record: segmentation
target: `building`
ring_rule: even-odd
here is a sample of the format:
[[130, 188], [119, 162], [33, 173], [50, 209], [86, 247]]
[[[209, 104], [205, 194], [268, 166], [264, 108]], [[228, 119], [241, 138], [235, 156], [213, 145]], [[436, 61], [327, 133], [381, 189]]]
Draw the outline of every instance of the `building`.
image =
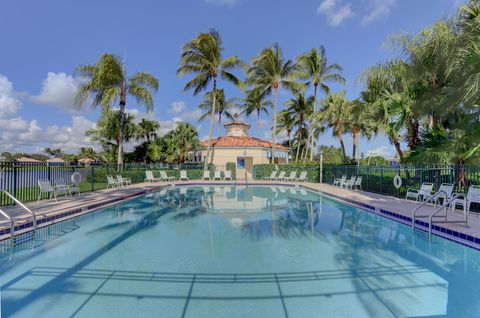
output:
[[64, 160], [60, 158], [51, 158], [46, 161], [48, 165], [52, 166], [59, 165], [63, 165], [65, 164], [65, 160]]
[[[225, 170], [228, 162], [236, 163], [236, 179], [252, 179], [253, 166], [257, 164], [266, 164], [272, 162], [276, 164], [288, 163], [290, 150], [289, 148], [278, 144], [274, 144], [268, 141], [262, 140], [254, 137], [250, 137], [248, 131], [251, 125], [235, 120], [232, 122], [224, 125], [227, 135], [212, 139], [212, 147], [211, 156], [208, 162], [212, 162], [218, 170]], [[208, 140], [201, 142], [205, 149], [193, 154], [193, 162], [201, 162], [206, 155], [206, 149], [208, 145]]]

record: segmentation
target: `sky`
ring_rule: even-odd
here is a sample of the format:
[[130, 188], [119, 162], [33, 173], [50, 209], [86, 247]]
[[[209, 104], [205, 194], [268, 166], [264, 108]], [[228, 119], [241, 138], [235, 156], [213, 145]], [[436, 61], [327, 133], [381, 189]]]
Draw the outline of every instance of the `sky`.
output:
[[[154, 95], [154, 112], [148, 113], [132, 99], [127, 100], [127, 108], [139, 118], [154, 118], [160, 122], [160, 135], [170, 130], [180, 121], [190, 122], [196, 126], [202, 139], [208, 136], [208, 122], [197, 122], [201, 113], [197, 108], [204, 94], [193, 96], [192, 92], [182, 92], [188, 77], [180, 78], [176, 75], [182, 45], [200, 33], [214, 28], [220, 32], [224, 43], [224, 56], [236, 55], [248, 62], [263, 49], [278, 42], [286, 59], [293, 59], [300, 54], [321, 45], [325, 47], [329, 63], [339, 63], [347, 80], [345, 88], [349, 99], [357, 98], [363, 86], [356, 80], [364, 69], [393, 55], [382, 45], [389, 34], [402, 32], [415, 33], [436, 20], [454, 14], [463, 1], [457, 0], [187, 0], [169, 1], [125, 0], [17, 0], [0, 2], [0, 152], [40, 152], [46, 147], [58, 147], [73, 154], [80, 146], [96, 146], [85, 135], [85, 130], [94, 128], [100, 112], [87, 103], [80, 108], [74, 106], [73, 97], [81, 80], [74, 72], [80, 64], [93, 64], [102, 53], [114, 53], [125, 59], [127, 72], [132, 74], [138, 71], [147, 71], [159, 79], [160, 87]], [[383, 135], [370, 140], [360, 139], [360, 153], [393, 156], [394, 149]], [[262, 116], [259, 126], [255, 117], [244, 119], [253, 125], [249, 134], [265, 139], [271, 138], [272, 117]], [[227, 97], [243, 97], [239, 90], [220, 80], [219, 87], [224, 88]], [[338, 141], [328, 131], [319, 138], [319, 144], [338, 146]], [[291, 95], [286, 91], [280, 91], [279, 110]], [[351, 153], [352, 136], [345, 136], [347, 151]], [[332, 85], [333, 90], [341, 90], [342, 86]]]

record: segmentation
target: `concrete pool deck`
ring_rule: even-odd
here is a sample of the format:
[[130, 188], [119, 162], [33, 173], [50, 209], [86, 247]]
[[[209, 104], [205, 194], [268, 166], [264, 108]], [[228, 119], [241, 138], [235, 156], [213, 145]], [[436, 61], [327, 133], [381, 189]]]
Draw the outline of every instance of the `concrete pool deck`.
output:
[[[39, 227], [43, 227], [109, 206], [165, 187], [187, 185], [245, 185], [245, 180], [234, 181], [191, 180], [189, 181], [178, 181], [135, 184], [125, 188], [102, 190], [86, 193], [82, 193], [80, 197], [76, 196], [64, 198], [60, 197], [58, 201], [50, 200], [26, 203], [26, 206], [36, 214]], [[256, 181], [249, 180], [247, 185], [271, 185], [300, 186], [327, 195], [351, 205], [357, 206], [372, 213], [406, 224], [411, 226], [411, 213], [420, 203], [399, 198], [361, 191], [355, 191], [337, 188], [327, 184], [284, 182]], [[464, 217], [462, 212], [457, 211], [449, 214], [449, 220], [457, 223], [441, 223], [434, 222], [433, 233], [475, 248], [480, 249], [480, 218], [478, 214], [470, 214], [468, 227], [461, 223]], [[17, 206], [10, 206], [0, 208], [15, 219], [16, 233], [20, 234], [30, 231], [32, 219], [31, 215]], [[428, 218], [435, 209], [432, 205], [426, 205], [417, 212], [417, 227], [423, 230], [428, 230]], [[0, 218], [0, 241], [9, 238], [9, 222], [4, 218]]]

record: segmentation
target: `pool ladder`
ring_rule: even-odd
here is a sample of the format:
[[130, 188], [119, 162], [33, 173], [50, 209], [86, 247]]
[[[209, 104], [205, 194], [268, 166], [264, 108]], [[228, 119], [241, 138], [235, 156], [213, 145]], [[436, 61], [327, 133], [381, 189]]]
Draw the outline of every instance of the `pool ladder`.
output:
[[[35, 235], [35, 233], [37, 229], [37, 222], [36, 215], [27, 207], [21, 202], [17, 199], [11, 194], [5, 190], [1, 190], [1, 192], [11, 199], [19, 206], [30, 214], [31, 214], [32, 218], [33, 230], [33, 238]], [[15, 228], [15, 222], [14, 218], [1, 209], [0, 210], [0, 214], [8, 220], [10, 224], [10, 244], [14, 246]]]

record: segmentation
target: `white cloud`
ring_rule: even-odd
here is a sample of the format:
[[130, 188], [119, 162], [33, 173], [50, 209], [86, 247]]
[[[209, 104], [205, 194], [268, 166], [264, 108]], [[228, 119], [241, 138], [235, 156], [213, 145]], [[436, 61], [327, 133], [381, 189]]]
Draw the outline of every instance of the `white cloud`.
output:
[[209, 4], [219, 5], [230, 6], [230, 7], [233, 6], [239, 2], [239, 0], [205, 0], [203, 1]]
[[186, 103], [183, 101], [176, 101], [171, 104], [171, 106], [170, 111], [168, 112], [176, 114], [180, 113], [184, 111], [186, 107]]
[[177, 124], [182, 121], [182, 120], [178, 118], [175, 118], [171, 120], [161, 121], [163, 120], [158, 121], [159, 123], [159, 128], [157, 132], [157, 134], [159, 137], [163, 136], [172, 130], [176, 128]]
[[22, 102], [16, 97], [14, 92], [12, 83], [8, 79], [8, 78], [0, 74], [0, 118], [3, 118], [14, 115], [22, 106]]
[[394, 157], [395, 153], [394, 149], [391, 147], [385, 146], [381, 146], [367, 151], [366, 156], [380, 156], [386, 158], [390, 158]]
[[392, 9], [396, 4], [396, 0], [369, 0], [369, 4], [368, 7], [370, 11], [369, 13], [362, 18], [362, 25], [366, 25], [376, 20], [384, 18], [390, 15]]
[[202, 110], [198, 109], [196, 109], [191, 111], [185, 112], [181, 114], [177, 117], [180, 120], [184, 120], [182, 121], [197, 123], [199, 119], [203, 114]]
[[335, 27], [341, 24], [345, 20], [351, 17], [353, 17], [354, 13], [351, 7], [352, 6], [350, 2], [345, 4], [344, 5], [342, 0], [323, 0], [317, 9], [317, 14], [323, 14], [327, 19], [328, 24]]
[[79, 81], [66, 73], [57, 73], [49, 72], [46, 79], [42, 83], [42, 87], [40, 95], [30, 96], [31, 101], [38, 104], [52, 105], [71, 112], [79, 111], [75, 105], [74, 98], [78, 88]]

